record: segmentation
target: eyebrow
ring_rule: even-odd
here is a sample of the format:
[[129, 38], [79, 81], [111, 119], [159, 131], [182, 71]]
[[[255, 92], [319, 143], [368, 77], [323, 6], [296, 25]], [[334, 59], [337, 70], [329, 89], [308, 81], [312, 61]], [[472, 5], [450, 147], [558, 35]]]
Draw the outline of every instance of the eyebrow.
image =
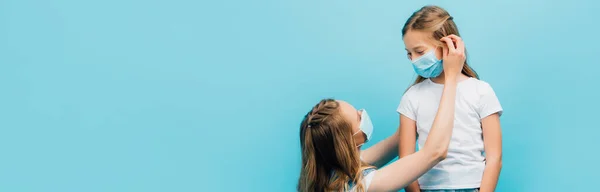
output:
[[[423, 48], [425, 46], [421, 45], [420, 45], [413, 47], [412, 50], [419, 49], [419, 48]], [[405, 48], [406, 51], [408, 51], [410, 50]]]

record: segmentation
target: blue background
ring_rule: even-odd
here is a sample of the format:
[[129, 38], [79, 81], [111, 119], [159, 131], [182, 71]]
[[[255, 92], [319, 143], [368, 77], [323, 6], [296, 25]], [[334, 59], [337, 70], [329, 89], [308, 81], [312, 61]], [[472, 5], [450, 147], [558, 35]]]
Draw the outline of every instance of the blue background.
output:
[[427, 4], [437, 4], [447, 9], [454, 17], [466, 42], [472, 66], [493, 86], [504, 107], [503, 126], [504, 165], [497, 191], [577, 191], [597, 189], [598, 129], [599, 88], [597, 74], [600, 41], [597, 8], [600, 4], [592, 1], [571, 1], [514, 0], [499, 2], [464, 1], [374, 1], [340, 0], [283, 1], [267, 0], [241, 1], [125, 0], [83, 1], [1, 0], [0, 6], [0, 191], [294, 191], [300, 168], [299, 123], [304, 114], [321, 98], [332, 97], [349, 101], [357, 107], [368, 109], [375, 126], [374, 140], [378, 141], [392, 134], [398, 125], [398, 116], [395, 110], [403, 93], [415, 76], [405, 54], [401, 33], [402, 25], [412, 12]]

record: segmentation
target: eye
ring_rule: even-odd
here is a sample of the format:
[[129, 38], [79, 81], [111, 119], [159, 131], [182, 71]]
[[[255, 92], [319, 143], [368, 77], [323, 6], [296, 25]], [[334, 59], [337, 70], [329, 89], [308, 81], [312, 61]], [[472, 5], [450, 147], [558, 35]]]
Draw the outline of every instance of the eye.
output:
[[409, 60], [413, 59], [411, 57], [411, 53], [409, 52], [408, 51], [407, 56]]
[[417, 54], [422, 55], [424, 54], [424, 51], [417, 51]]

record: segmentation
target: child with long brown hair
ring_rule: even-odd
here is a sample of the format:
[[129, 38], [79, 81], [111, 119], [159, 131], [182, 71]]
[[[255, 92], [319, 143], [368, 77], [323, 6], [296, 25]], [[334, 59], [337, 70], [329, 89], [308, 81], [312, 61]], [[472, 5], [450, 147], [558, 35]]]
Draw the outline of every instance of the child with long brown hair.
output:
[[[501, 131], [499, 118], [502, 112], [502, 108], [493, 90], [489, 84], [480, 80], [476, 72], [465, 62], [458, 78], [459, 82], [457, 91], [454, 128], [447, 158], [405, 189], [409, 192], [420, 191], [494, 191], [497, 183], [501, 167]], [[465, 45], [449, 43], [448, 36], [460, 40], [458, 29], [452, 16], [442, 8], [435, 6], [425, 6], [412, 14], [403, 27], [402, 33], [408, 57], [411, 61], [415, 72], [419, 75], [412, 86], [406, 91], [397, 110], [400, 114], [400, 134], [399, 153], [401, 158], [408, 157], [415, 152], [415, 142], [422, 151], [425, 144], [431, 139], [432, 127], [444, 86], [448, 84], [444, 77], [448, 75], [443, 69], [447, 61], [443, 58], [444, 52], [448, 47]]]

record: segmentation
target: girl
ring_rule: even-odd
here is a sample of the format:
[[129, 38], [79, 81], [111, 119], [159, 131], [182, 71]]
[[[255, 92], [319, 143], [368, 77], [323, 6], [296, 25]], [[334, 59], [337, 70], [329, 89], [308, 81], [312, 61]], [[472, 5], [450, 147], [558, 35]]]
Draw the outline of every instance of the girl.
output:
[[305, 115], [300, 127], [300, 140], [302, 156], [302, 163], [297, 190], [305, 192], [342, 191], [398, 191], [414, 181], [446, 157], [454, 125], [455, 102], [457, 94], [458, 78], [462, 70], [465, 58], [461, 40], [454, 37], [444, 39], [449, 43], [455, 40], [458, 47], [444, 48], [444, 80], [446, 84], [437, 103], [439, 104], [434, 122], [431, 126], [428, 140], [419, 151], [380, 168], [398, 155], [399, 137], [397, 133], [361, 152], [361, 146], [370, 139], [373, 132], [373, 126], [366, 111], [356, 109], [346, 102], [328, 99], [322, 100]]
[[[495, 190], [501, 167], [501, 131], [499, 118], [502, 112], [502, 108], [493, 90], [488, 83], [481, 81], [475, 71], [465, 61], [459, 79], [456, 102], [454, 127], [452, 135], [447, 158], [406, 188], [408, 192], [421, 191], [483, 191], [490, 192]], [[450, 46], [465, 47], [460, 43], [447, 43], [448, 36], [460, 39], [457, 27], [448, 12], [438, 6], [426, 6], [412, 14], [403, 27], [402, 33], [408, 57], [412, 62], [415, 72], [419, 75], [412, 86], [405, 93], [397, 110], [400, 114], [400, 130], [399, 153], [401, 158], [415, 153], [415, 142], [421, 149], [428, 139], [444, 85], [449, 82], [444, 81], [443, 63], [447, 62], [442, 58], [445, 48]]]

